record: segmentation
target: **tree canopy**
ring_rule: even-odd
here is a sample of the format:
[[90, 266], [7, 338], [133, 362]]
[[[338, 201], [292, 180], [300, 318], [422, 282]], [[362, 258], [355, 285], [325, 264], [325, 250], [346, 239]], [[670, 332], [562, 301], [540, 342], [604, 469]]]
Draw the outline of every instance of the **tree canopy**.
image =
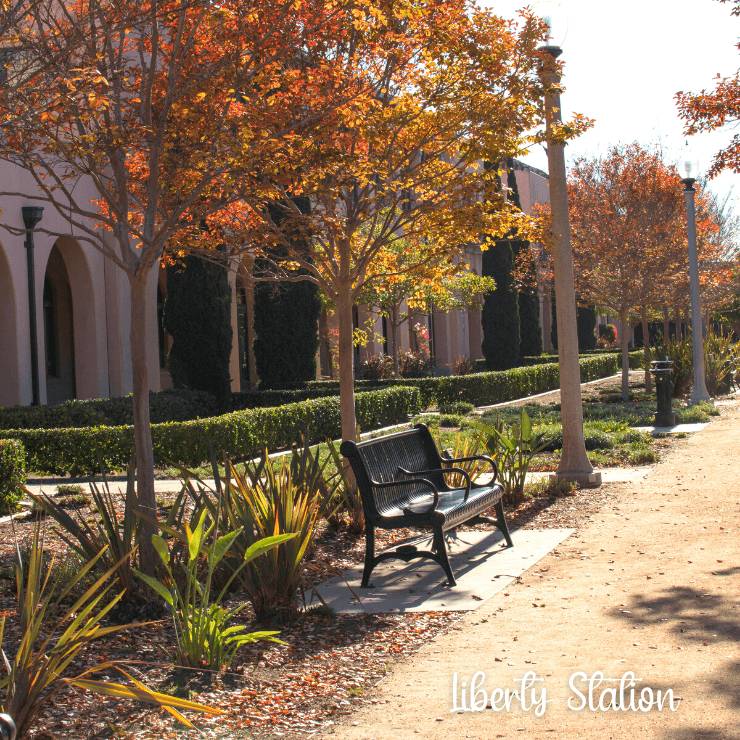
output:
[[[543, 121], [542, 86], [538, 73], [543, 24], [526, 15], [518, 26], [464, 0], [445, 3], [383, 3], [375, 14], [365, 14], [350, 45], [337, 45], [332, 52], [350, 82], [360, 79], [373, 91], [362, 114], [343, 116], [331, 141], [304, 148], [302, 168], [289, 188], [276, 183], [273, 197], [285, 207], [286, 217], [307, 235], [307, 249], [299, 251], [286, 242], [287, 258], [275, 262], [263, 277], [314, 281], [336, 307], [339, 329], [340, 380], [343, 434], [346, 440], [355, 438], [352, 353], [352, 306], [369, 285], [389, 275], [387, 263], [378, 257], [401, 239], [412, 245], [418, 261], [410, 260], [400, 271], [411, 272], [439, 249], [452, 262], [471, 246], [510, 232], [525, 218], [501, 196], [486, 190], [483, 162], [498, 162], [517, 155], [528, 145], [527, 135]], [[301, 214], [291, 203], [296, 192], [309, 196], [314, 206], [309, 214]], [[261, 214], [269, 232], [270, 217], [247, 193], [245, 201]], [[243, 230], [244, 248], [252, 248], [259, 238]]]

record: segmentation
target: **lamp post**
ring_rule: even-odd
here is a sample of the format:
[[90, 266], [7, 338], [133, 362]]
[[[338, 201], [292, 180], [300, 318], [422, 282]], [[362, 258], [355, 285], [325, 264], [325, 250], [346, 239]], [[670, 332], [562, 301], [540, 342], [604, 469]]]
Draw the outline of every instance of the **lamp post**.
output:
[[693, 186], [698, 176], [698, 161], [688, 153], [680, 157], [677, 166], [679, 173], [684, 184], [684, 193], [686, 202], [691, 306], [694, 383], [693, 391], [689, 403], [693, 405], [699, 402], [710, 400], [710, 395], [707, 390], [705, 380], [704, 344], [703, 339], [701, 306], [700, 302], [698, 260], [695, 219], [695, 190]]
[[546, 87], [545, 104], [550, 200], [554, 241], [553, 259], [554, 281], [557, 310], [557, 324], [563, 444], [560, 462], [553, 479], [576, 482], [583, 487], [596, 487], [601, 485], [601, 472], [594, 472], [586, 452], [584, 438], [573, 263], [570, 230], [564, 146], [555, 140], [553, 132], [561, 122], [560, 97], [557, 87], [561, 79], [556, 61], [562, 52], [561, 46], [567, 32], [567, 18], [559, 3], [542, 3], [532, 9], [548, 25], [549, 33], [547, 44], [541, 47], [542, 57], [541, 77]]
[[32, 386], [32, 405], [40, 405], [38, 350], [36, 303], [33, 230], [42, 217], [44, 208], [39, 206], [22, 206], [22, 215], [26, 231], [26, 238], [24, 244], [27, 251], [27, 268], [30, 338]]

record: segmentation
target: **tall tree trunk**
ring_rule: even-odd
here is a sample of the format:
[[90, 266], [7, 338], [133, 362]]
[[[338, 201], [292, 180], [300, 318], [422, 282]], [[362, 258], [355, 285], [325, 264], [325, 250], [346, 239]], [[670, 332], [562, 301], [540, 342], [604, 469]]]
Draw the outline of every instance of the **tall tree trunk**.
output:
[[340, 286], [337, 296], [337, 305], [336, 309], [339, 329], [339, 349], [338, 353], [339, 361], [340, 407], [342, 436], [343, 440], [357, 441], [354, 392], [354, 355], [351, 286], [348, 284]]
[[683, 329], [681, 319], [681, 312], [679, 308], [676, 308], [675, 311], [676, 336], [676, 341], [679, 342], [681, 341], [683, 333]]
[[641, 322], [643, 334], [643, 351], [644, 381], [647, 394], [652, 392], [652, 377], [650, 373], [650, 348], [649, 331], [647, 317], [647, 313], [644, 308], [641, 313]]
[[139, 549], [141, 570], [145, 573], [153, 575], [156, 567], [155, 553], [152, 542], [152, 535], [157, 533], [156, 518], [157, 513], [154, 484], [154, 467], [149, 405], [149, 389], [146, 338], [146, 328], [148, 313], [146, 286], [149, 274], [149, 269], [129, 276], [131, 308], [130, 335], [131, 359], [133, 379], [133, 399], [134, 443], [136, 458], [137, 482], [137, 507], [143, 516]]
[[623, 401], [629, 401], [629, 335], [628, 312], [627, 308], [622, 308], [619, 312], [621, 328], [622, 370], [622, 375], [621, 396]]
[[391, 347], [394, 369], [394, 377], [399, 378], [400, 376], [398, 350], [396, 338], [397, 337], [398, 315], [398, 306], [393, 306], [390, 312], [390, 331]]
[[663, 323], [663, 345], [666, 347], [670, 339], [670, 326], [669, 313], [667, 305], [662, 305]]

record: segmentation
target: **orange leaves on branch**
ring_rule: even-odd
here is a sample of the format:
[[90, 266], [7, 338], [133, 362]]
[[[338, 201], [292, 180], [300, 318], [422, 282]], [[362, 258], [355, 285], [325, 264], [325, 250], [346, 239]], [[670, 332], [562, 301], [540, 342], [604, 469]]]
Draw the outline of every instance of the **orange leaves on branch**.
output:
[[[675, 95], [679, 115], [684, 121], [684, 132], [688, 135], [719, 130], [726, 126], [738, 123], [740, 119], [740, 72], [736, 72], [733, 76], [725, 77], [717, 76], [713, 90], [703, 90], [699, 93], [679, 92]], [[727, 146], [716, 154], [708, 174], [711, 179], [725, 169], [740, 173], [740, 135], [734, 134]], [[720, 0], [720, 2], [733, 2], [732, 15], [736, 16], [740, 15], [740, 2], [736, 0]]]

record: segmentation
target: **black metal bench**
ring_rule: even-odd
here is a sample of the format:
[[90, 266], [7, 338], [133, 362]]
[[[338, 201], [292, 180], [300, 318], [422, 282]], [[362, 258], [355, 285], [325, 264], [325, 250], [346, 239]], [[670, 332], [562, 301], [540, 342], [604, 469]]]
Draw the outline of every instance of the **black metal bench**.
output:
[[[495, 463], [487, 456], [446, 459], [441, 457], [429, 429], [423, 424], [417, 424], [413, 429], [358, 443], [343, 441], [340, 451], [349, 460], [357, 482], [363, 505], [366, 525], [366, 553], [361, 587], [367, 589], [372, 571], [377, 564], [387, 559], [398, 558], [406, 562], [416, 558], [431, 558], [444, 569], [450, 585], [457, 585], [449, 561], [443, 533], [465, 523], [489, 522], [497, 525], [511, 548], [512, 543], [504, 515], [502, 502], [503, 488], [495, 483], [498, 471]], [[386, 529], [412, 528], [430, 528], [433, 532], [432, 551], [418, 550], [414, 545], [403, 545], [390, 552], [375, 556], [375, 527]], [[482, 485], [473, 484], [466, 470], [454, 467], [454, 463], [481, 459], [487, 461], [493, 469], [493, 477], [490, 483]], [[465, 481], [464, 488], [450, 488], [445, 477], [455, 473]], [[480, 515], [492, 507], [496, 510], [496, 520]]]

